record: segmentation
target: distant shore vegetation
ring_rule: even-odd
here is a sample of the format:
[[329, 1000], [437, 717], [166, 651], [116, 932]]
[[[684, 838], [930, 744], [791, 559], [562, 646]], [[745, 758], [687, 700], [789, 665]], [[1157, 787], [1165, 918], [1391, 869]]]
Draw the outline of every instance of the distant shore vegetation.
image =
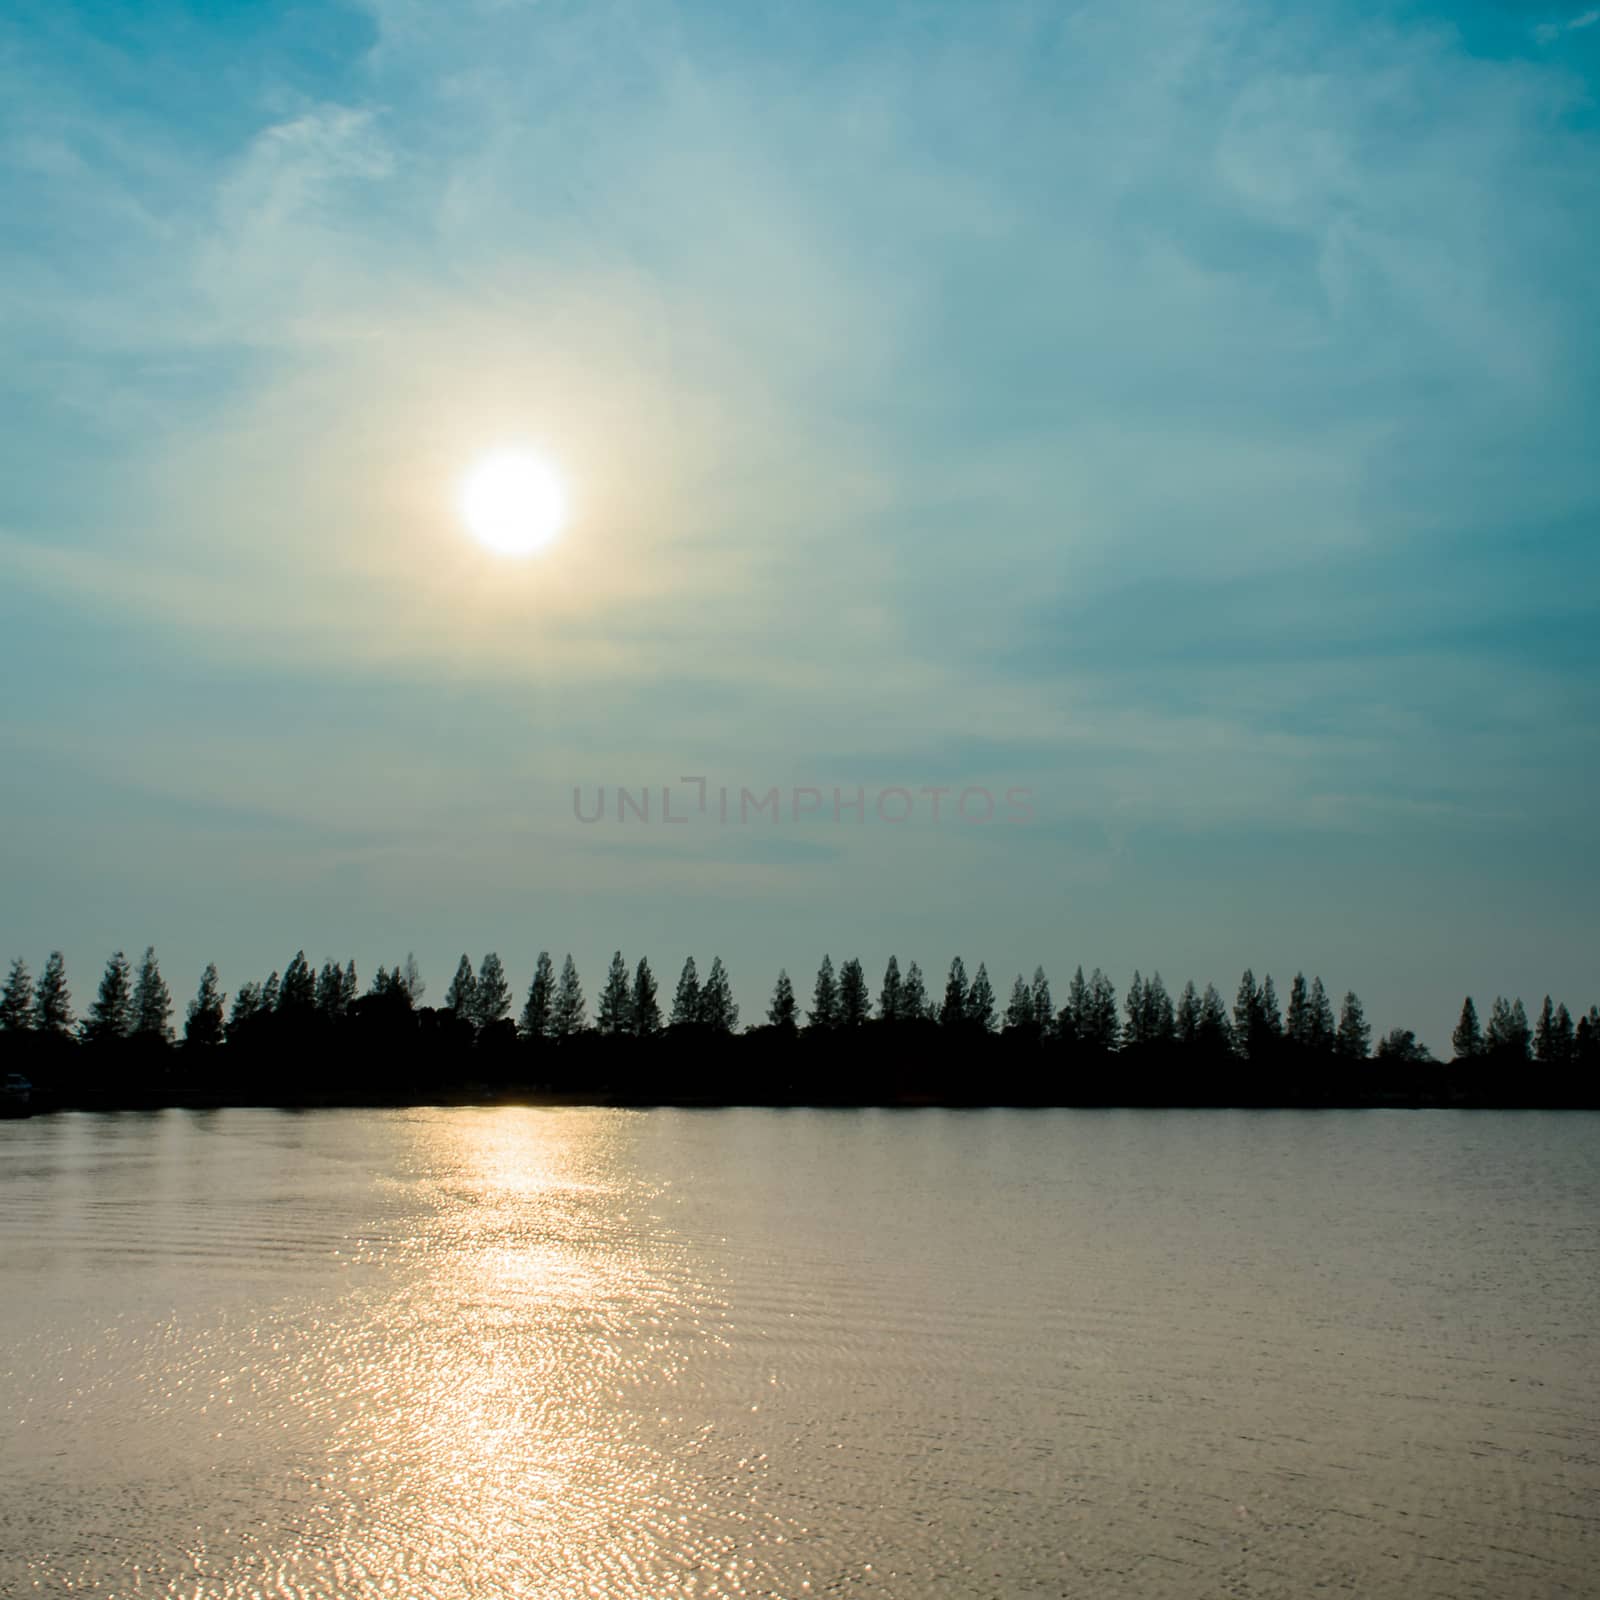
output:
[[823, 958], [804, 1000], [780, 971], [763, 1017], [744, 1028], [722, 958], [702, 970], [691, 956], [666, 994], [648, 962], [614, 954], [592, 1008], [573, 958], [540, 953], [520, 1004], [499, 954], [462, 958], [439, 1004], [431, 1007], [414, 958], [377, 971], [363, 988], [353, 961], [312, 964], [301, 950], [282, 969], [225, 995], [215, 965], [207, 966], [180, 1020], [154, 949], [135, 962], [114, 953], [81, 1015], [75, 1009], [61, 953], [51, 953], [36, 978], [24, 959], [13, 960], [0, 993], [0, 1069], [30, 1077], [39, 1108], [184, 1104], [397, 1104], [501, 1098], [552, 1098], [623, 1104], [1239, 1105], [1258, 1106], [1420, 1105], [1600, 1107], [1600, 1007], [1577, 1015], [1547, 995], [1532, 1021], [1521, 999], [1496, 997], [1482, 1018], [1472, 997], [1464, 1001], [1447, 1058], [1438, 1058], [1407, 1029], [1395, 1029], [1374, 1042], [1358, 996], [1346, 991], [1336, 1004], [1320, 978], [1296, 974], [1282, 999], [1271, 977], [1243, 972], [1229, 1004], [1215, 986], [1187, 982], [1175, 995], [1158, 973], [1135, 973], [1122, 996], [1102, 970], [1074, 971], [1059, 1005], [1042, 967], [999, 993], [982, 962], [971, 974], [958, 956], [939, 983], [891, 956], [874, 993], [860, 960]]

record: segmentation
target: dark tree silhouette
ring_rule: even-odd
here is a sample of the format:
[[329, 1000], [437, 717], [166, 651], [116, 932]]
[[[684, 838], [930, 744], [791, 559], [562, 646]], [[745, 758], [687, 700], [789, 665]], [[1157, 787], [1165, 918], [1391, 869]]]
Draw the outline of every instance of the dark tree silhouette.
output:
[[661, 1018], [656, 981], [647, 959], [641, 957], [636, 969], [629, 1004], [629, 1014], [633, 1033], [638, 1037], [649, 1038], [661, 1032]]
[[523, 1038], [530, 1041], [547, 1038], [551, 1033], [555, 993], [555, 983], [551, 958], [548, 951], [541, 951], [537, 959], [535, 971], [520, 1020], [519, 1031]]
[[1336, 1038], [1336, 1053], [1344, 1062], [1353, 1063], [1366, 1060], [1368, 1055], [1370, 1032], [1360, 1001], [1353, 991], [1347, 991], [1344, 997]]
[[964, 1020], [967, 1026], [986, 1034], [994, 1030], [996, 1004], [994, 992], [984, 963], [980, 961], [979, 966], [965, 997]]
[[686, 960], [680, 974], [669, 1019], [669, 1026], [680, 1029], [698, 1026], [700, 1019], [700, 984], [694, 958], [691, 954]]
[[25, 961], [18, 957], [12, 963], [4, 988], [0, 993], [0, 1034], [17, 1035], [33, 1032], [35, 990], [33, 980]]
[[912, 961], [907, 968], [902, 988], [900, 1004], [900, 1017], [902, 1021], [917, 1022], [931, 1019], [932, 1010], [921, 969], [917, 961]]
[[854, 1029], [863, 1025], [870, 1019], [871, 1006], [868, 988], [861, 962], [855, 957], [844, 963], [840, 970], [838, 988], [838, 1018], [840, 1026]]
[[1044, 1038], [1051, 1032], [1055, 1020], [1053, 1004], [1049, 982], [1042, 966], [1036, 966], [1031, 983], [1031, 997], [1033, 1009], [1033, 1022], [1039, 1038]]
[[63, 1042], [71, 1037], [73, 1029], [71, 997], [67, 983], [63, 956], [60, 951], [51, 951], [37, 984], [34, 1001], [34, 1026], [37, 1033], [47, 1040]]
[[966, 1024], [968, 985], [964, 964], [960, 956], [955, 956], [951, 962], [939, 1015], [940, 1026], [948, 1030], [958, 1030]]
[[171, 1023], [172, 1003], [170, 991], [161, 975], [154, 947], [147, 947], [142, 958], [132, 996], [132, 1034], [146, 1044], [168, 1044], [174, 1039]]
[[825, 1030], [838, 1026], [840, 1012], [838, 988], [830, 955], [825, 954], [817, 973], [808, 1020], [810, 1029]]
[[569, 1039], [581, 1033], [586, 1025], [586, 1004], [573, 957], [568, 953], [565, 958], [551, 1013], [551, 1034], [558, 1039]]
[[1374, 1053], [1374, 1060], [1389, 1063], [1420, 1064], [1431, 1063], [1434, 1059], [1426, 1046], [1417, 1041], [1412, 1030], [1397, 1028], [1387, 1033], [1379, 1042]]
[[707, 978], [700, 992], [697, 1020], [700, 1025], [715, 1034], [731, 1034], [738, 1026], [739, 1009], [735, 1003], [727, 972], [719, 956], [714, 956]]
[[619, 949], [614, 953], [598, 1004], [596, 1022], [597, 1031], [605, 1035], [614, 1035], [632, 1032], [631, 999], [628, 968]]
[[887, 1023], [897, 1023], [903, 1020], [902, 1007], [903, 983], [897, 957], [892, 953], [888, 959], [880, 992], [878, 1006], [880, 1019]]
[[1008, 1034], [1031, 1032], [1034, 1027], [1034, 1011], [1032, 994], [1023, 976], [1019, 972], [1014, 981], [1003, 1017], [1002, 1031]]
[[1458, 1022], [1452, 1034], [1452, 1046], [1456, 1060], [1471, 1060], [1480, 1057], [1484, 1050], [1484, 1041], [1474, 1001], [1469, 995], [1464, 1001]]
[[223, 997], [219, 987], [219, 976], [215, 964], [208, 964], [204, 970], [196, 996], [189, 1004], [185, 1022], [184, 1037], [186, 1046], [202, 1048], [220, 1045], [224, 1038]]
[[463, 953], [444, 997], [444, 1009], [463, 1021], [476, 1025], [477, 1013], [477, 980], [469, 954]]
[[512, 1002], [512, 992], [500, 956], [492, 950], [483, 957], [475, 982], [475, 1000], [473, 1019], [481, 1032], [495, 1027], [509, 1016]]
[[94, 1045], [103, 1045], [128, 1038], [133, 1022], [132, 995], [129, 964], [123, 952], [117, 950], [108, 962], [95, 1000], [91, 1005], [82, 1026], [82, 1035], [85, 1042]]
[[767, 1014], [769, 1025], [791, 1035], [796, 1031], [798, 1010], [792, 984], [786, 970], [780, 969]]

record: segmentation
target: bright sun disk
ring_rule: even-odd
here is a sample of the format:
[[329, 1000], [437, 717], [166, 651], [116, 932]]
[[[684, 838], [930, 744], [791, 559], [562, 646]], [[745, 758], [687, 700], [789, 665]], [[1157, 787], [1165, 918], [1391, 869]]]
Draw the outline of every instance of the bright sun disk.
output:
[[488, 549], [507, 556], [526, 556], [546, 546], [560, 534], [567, 516], [567, 499], [562, 481], [548, 462], [529, 452], [508, 450], [486, 457], [471, 469], [462, 486], [460, 505], [462, 517], [472, 536]]

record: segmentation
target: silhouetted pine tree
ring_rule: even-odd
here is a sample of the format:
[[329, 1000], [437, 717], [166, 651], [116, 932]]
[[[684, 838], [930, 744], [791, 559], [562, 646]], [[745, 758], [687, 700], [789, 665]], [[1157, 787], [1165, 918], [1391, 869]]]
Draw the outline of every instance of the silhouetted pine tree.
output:
[[348, 1014], [350, 1006], [358, 997], [358, 980], [354, 960], [350, 959], [347, 964], [342, 977], [339, 1010], [341, 1016]]
[[173, 1033], [171, 1023], [172, 1003], [170, 991], [161, 974], [154, 947], [147, 947], [142, 958], [132, 996], [132, 1031], [134, 1036], [147, 1043], [164, 1045], [172, 1043]]
[[481, 1031], [492, 1028], [509, 1016], [512, 1003], [512, 991], [501, 959], [496, 952], [491, 951], [484, 956], [476, 978], [474, 1020]]
[[906, 972], [901, 992], [900, 1009], [900, 1020], [918, 1022], [931, 1019], [931, 1006], [920, 965], [912, 960]]
[[1546, 994], [1533, 1032], [1533, 1055], [1536, 1062], [1542, 1066], [1548, 1067], [1556, 1064], [1556, 1055], [1553, 1043], [1554, 1021], [1554, 1009], [1551, 996]]
[[60, 951], [52, 951], [35, 988], [34, 1005], [34, 1029], [42, 1037], [59, 1042], [70, 1038], [73, 1030], [71, 997], [66, 978], [63, 957]]
[[896, 955], [891, 954], [886, 967], [879, 1000], [879, 1016], [885, 1023], [896, 1023], [902, 1020], [902, 1006], [903, 984]]
[[469, 954], [464, 952], [460, 957], [457, 968], [446, 991], [444, 999], [444, 1009], [460, 1020], [475, 1026], [477, 1017], [477, 981]]
[[1503, 1064], [1516, 1064], [1527, 1061], [1530, 1051], [1530, 1031], [1521, 998], [1509, 1003], [1503, 996], [1496, 996], [1485, 1035], [1486, 1054], [1493, 1056]]
[[672, 1009], [669, 1018], [669, 1026], [681, 1028], [697, 1026], [700, 1020], [700, 985], [694, 957], [690, 955], [686, 960], [676, 987]]
[[1234, 1050], [1234, 1038], [1224, 1001], [1214, 984], [1208, 983], [1203, 996], [1197, 1033], [1197, 1043], [1204, 1052], [1214, 1057]]
[[1483, 1054], [1484, 1042], [1474, 1002], [1469, 995], [1464, 1001], [1458, 1022], [1452, 1034], [1452, 1046], [1456, 1060], [1476, 1059]]
[[91, 1005], [82, 1026], [82, 1035], [85, 1042], [91, 1044], [104, 1044], [126, 1039], [131, 1033], [133, 1018], [129, 963], [123, 952], [117, 950], [108, 963], [95, 1000]]
[[1047, 1036], [1053, 1028], [1055, 1017], [1049, 982], [1042, 966], [1036, 966], [1031, 985], [1031, 996], [1034, 1026], [1040, 1038]]
[[1076, 969], [1070, 982], [1067, 998], [1057, 1018], [1058, 1035], [1064, 1043], [1073, 1044], [1081, 1043], [1083, 1039], [1082, 1028], [1086, 1026], [1091, 1008], [1089, 987], [1081, 963]]
[[769, 1025], [792, 1034], [796, 1030], [798, 1010], [792, 984], [785, 969], [780, 969], [767, 1014]]
[[993, 1032], [995, 1024], [996, 998], [984, 963], [981, 962], [967, 992], [964, 1014], [967, 1025], [985, 1033]]
[[1412, 1030], [1396, 1028], [1387, 1033], [1379, 1042], [1373, 1057], [1377, 1060], [1392, 1064], [1410, 1065], [1431, 1063], [1434, 1059], [1426, 1046], [1417, 1041]]
[[537, 959], [535, 971], [520, 1019], [519, 1034], [529, 1042], [549, 1037], [551, 1033], [555, 994], [555, 983], [552, 962], [548, 951], [541, 951]]
[[815, 980], [812, 1004], [809, 1013], [808, 1024], [811, 1029], [820, 1030], [837, 1027], [839, 1019], [839, 994], [830, 954], [824, 954]]
[[319, 1015], [327, 1022], [337, 1021], [345, 1015], [346, 1007], [344, 996], [344, 972], [336, 961], [327, 960], [319, 970], [316, 983], [316, 1008]]
[[275, 1009], [279, 1014], [298, 1022], [308, 1018], [315, 1010], [316, 983], [315, 976], [303, 950], [299, 950], [285, 969], [280, 985]]
[[584, 1030], [586, 1019], [586, 1004], [573, 957], [568, 953], [565, 958], [552, 1009], [550, 1026], [552, 1035], [559, 1039], [571, 1038]]
[[223, 1010], [223, 997], [220, 991], [217, 968], [214, 964], [208, 964], [204, 970], [196, 996], [189, 1004], [186, 1016], [184, 1034], [186, 1046], [197, 1048], [213, 1047], [222, 1043], [224, 1035]]
[[1336, 1026], [1332, 1006], [1321, 979], [1318, 975], [1313, 979], [1310, 996], [1310, 1023], [1309, 1046], [1316, 1053], [1325, 1055], [1333, 1051], [1336, 1035]]
[[1020, 972], [1015, 979], [1003, 1017], [1002, 1031], [1008, 1035], [1031, 1034], [1035, 1028], [1032, 992]]
[[632, 1032], [629, 972], [619, 949], [614, 953], [598, 1005], [596, 1023], [599, 1033], [613, 1035]]
[[717, 1034], [731, 1034], [738, 1026], [739, 1010], [734, 1000], [727, 972], [719, 956], [715, 956], [700, 994], [699, 1019], [702, 1026]]
[[967, 1001], [968, 985], [963, 960], [957, 955], [951, 962], [939, 1015], [940, 1026], [949, 1029], [958, 1029], [965, 1025], [967, 1018]]
[[647, 959], [641, 957], [636, 969], [629, 1001], [629, 1017], [633, 1033], [639, 1037], [651, 1037], [661, 1031], [661, 1018], [656, 981]]
[[1077, 1036], [1080, 1043], [1089, 1049], [1109, 1054], [1117, 1049], [1121, 1037], [1114, 985], [1107, 975], [1096, 967], [1089, 979], [1081, 1016], [1077, 1021]]
[[32, 977], [24, 960], [17, 958], [12, 962], [4, 989], [0, 993], [0, 1033], [15, 1035], [31, 1032], [33, 1027], [35, 990]]
[[[263, 1012], [275, 1014], [278, 1010], [281, 991], [281, 980], [278, 972], [274, 969], [262, 985], [261, 992], [261, 1008]], [[378, 978], [375, 982], [374, 993], [389, 993], [392, 987], [391, 981], [380, 965]], [[376, 987], [381, 979], [382, 988]]]
[[1312, 1028], [1311, 1008], [1308, 985], [1302, 972], [1297, 972], [1292, 982], [1285, 1020], [1285, 1036], [1292, 1049], [1302, 1053], [1310, 1049]]
[[226, 1041], [231, 1045], [248, 1039], [254, 1025], [264, 1013], [262, 986], [254, 981], [246, 981], [235, 994], [226, 1030]]
[[1364, 1061], [1368, 1058], [1370, 1030], [1359, 999], [1353, 991], [1347, 991], [1344, 998], [1336, 1036], [1336, 1052], [1340, 1059], [1348, 1063]]
[[848, 1028], [858, 1028], [870, 1019], [871, 1006], [868, 988], [861, 962], [854, 957], [842, 964], [839, 975], [839, 1025]]
[[1175, 1027], [1178, 1043], [1186, 1049], [1194, 1047], [1198, 1043], [1201, 1015], [1200, 999], [1193, 980], [1188, 980], [1185, 985], [1176, 1010]]

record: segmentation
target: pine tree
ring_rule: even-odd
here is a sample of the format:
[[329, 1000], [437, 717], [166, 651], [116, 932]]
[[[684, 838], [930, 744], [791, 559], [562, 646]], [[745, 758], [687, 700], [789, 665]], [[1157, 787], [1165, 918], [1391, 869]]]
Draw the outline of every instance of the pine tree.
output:
[[[281, 980], [277, 971], [273, 970], [263, 984], [261, 990], [261, 1009], [265, 1012], [275, 1014], [279, 1007], [281, 992]], [[378, 979], [383, 981], [384, 987], [375, 991], [379, 993], [389, 993], [389, 985], [384, 970], [380, 966]]]
[[734, 1000], [728, 975], [720, 957], [715, 955], [700, 994], [699, 1017], [701, 1024], [716, 1034], [729, 1034], [736, 1030], [740, 1011]]
[[1524, 1007], [1520, 999], [1510, 1002], [1498, 995], [1493, 1005], [1485, 1037], [1486, 1053], [1493, 1055], [1503, 1063], [1514, 1064], [1525, 1062], [1530, 1054], [1530, 1032]]
[[1459, 1019], [1452, 1036], [1452, 1045], [1456, 1060], [1474, 1059], [1483, 1055], [1484, 1043], [1473, 998], [1469, 996], [1464, 1000]]
[[35, 992], [32, 977], [24, 960], [17, 958], [12, 963], [4, 989], [0, 994], [0, 1033], [15, 1035], [33, 1031]]
[[965, 1024], [967, 1017], [967, 1001], [968, 985], [963, 960], [957, 955], [951, 962], [939, 1015], [940, 1026], [949, 1029], [958, 1029]]
[[1542, 1066], [1548, 1067], [1556, 1064], [1556, 1052], [1553, 1041], [1554, 1027], [1554, 1010], [1551, 997], [1548, 993], [1544, 998], [1542, 1007], [1534, 1029], [1533, 1040], [1534, 1059]]
[[208, 964], [204, 970], [196, 996], [189, 1004], [186, 1016], [184, 1034], [186, 1046], [197, 1048], [215, 1046], [222, 1042], [224, 1033], [223, 1018], [224, 1000], [219, 988], [218, 973], [215, 964]]
[[886, 967], [879, 1002], [879, 1016], [885, 1023], [894, 1023], [902, 1020], [903, 984], [896, 955], [891, 954]]
[[1260, 1002], [1263, 1026], [1268, 1042], [1273, 1045], [1281, 1040], [1283, 1033], [1283, 1023], [1273, 980], [1270, 974], [1263, 979], [1260, 992]]
[[1078, 1022], [1078, 1037], [1089, 1049], [1110, 1053], [1117, 1049], [1120, 1037], [1120, 1029], [1114, 985], [1108, 976], [1097, 967], [1089, 978], [1082, 1019]]
[[1259, 991], [1251, 969], [1246, 968], [1240, 978], [1233, 1009], [1233, 1028], [1235, 1039], [1242, 1054], [1248, 1056], [1251, 1044], [1258, 1040], [1260, 1031], [1261, 1008]]
[[769, 1025], [792, 1034], [797, 1027], [797, 1005], [792, 984], [785, 969], [780, 969], [767, 1014]]
[[520, 1021], [519, 1032], [523, 1038], [530, 1041], [549, 1037], [551, 1033], [555, 987], [552, 962], [548, 951], [541, 951], [537, 959], [535, 973], [532, 980]]
[[264, 1011], [262, 986], [254, 981], [247, 981], [236, 991], [227, 1026], [226, 1037], [230, 1044], [247, 1035], [252, 1024]]
[[1032, 981], [1031, 992], [1034, 1025], [1041, 1039], [1052, 1031], [1055, 1018], [1049, 982], [1042, 966], [1036, 966]]
[[456, 971], [447, 989], [444, 1000], [444, 1009], [452, 1013], [454, 1017], [475, 1026], [477, 1018], [477, 981], [469, 954], [463, 953], [460, 957]]
[[168, 1044], [174, 1039], [171, 1023], [172, 1003], [170, 991], [161, 975], [154, 947], [147, 947], [142, 959], [132, 997], [132, 1033], [146, 1042]]
[[1032, 1031], [1034, 1025], [1033, 995], [1020, 972], [1015, 978], [1003, 1018], [1003, 1032], [1013, 1034]]
[[390, 992], [393, 981], [387, 969], [381, 963], [375, 973], [367, 994], [374, 997], [383, 996]]
[[572, 1038], [584, 1030], [586, 1022], [586, 1004], [573, 957], [568, 953], [565, 958], [551, 1013], [550, 1032], [558, 1039]]
[[318, 973], [316, 982], [315, 1001], [317, 1013], [327, 1022], [336, 1021], [345, 1014], [344, 993], [344, 973], [336, 961], [326, 960]]
[[639, 1037], [651, 1037], [661, 1031], [661, 1020], [657, 985], [647, 959], [641, 957], [636, 969], [629, 1004], [629, 1014], [633, 1033]]
[[481, 963], [475, 984], [475, 1021], [480, 1029], [489, 1029], [508, 1017], [512, 1002], [512, 991], [501, 959], [495, 951], [487, 952]]
[[628, 970], [620, 950], [614, 953], [598, 1005], [596, 1023], [598, 1032], [607, 1035], [631, 1033], [631, 1000]]
[[1145, 985], [1144, 1026], [1147, 1042], [1159, 1047], [1169, 1046], [1175, 1037], [1176, 1027], [1173, 1002], [1158, 970]]
[[1058, 1021], [1058, 1033], [1064, 1042], [1081, 1042], [1084, 1036], [1083, 1029], [1088, 1025], [1091, 1006], [1089, 987], [1080, 963], [1069, 984], [1068, 997], [1059, 1014]]
[[34, 997], [34, 1028], [41, 1036], [58, 1041], [70, 1038], [73, 1028], [70, 991], [67, 984], [63, 957], [61, 951], [51, 951], [36, 987]]
[[1214, 984], [1208, 983], [1202, 999], [1199, 1024], [1197, 1032], [1197, 1043], [1203, 1051], [1213, 1055], [1231, 1052], [1236, 1044], [1224, 1001]]
[[1201, 1008], [1199, 996], [1193, 981], [1189, 979], [1186, 983], [1178, 1004], [1175, 1021], [1176, 1032], [1179, 1043], [1186, 1048], [1191, 1048], [1197, 1043], [1201, 1020]]
[[1136, 969], [1124, 1002], [1127, 1016], [1127, 1024], [1124, 1037], [1126, 1045], [1136, 1047], [1147, 1042], [1144, 1030], [1144, 986], [1140, 971]]
[[358, 980], [354, 960], [350, 959], [347, 964], [342, 977], [339, 1004], [339, 1015], [346, 1015], [358, 995]]
[[839, 972], [839, 1022], [842, 1027], [859, 1028], [870, 1019], [871, 1005], [867, 982], [859, 959], [852, 958], [844, 963]]
[[1285, 1031], [1288, 1042], [1296, 1051], [1303, 1052], [1310, 1050], [1312, 1030], [1312, 1016], [1308, 987], [1303, 972], [1297, 972], [1292, 982], [1285, 1022]]
[[930, 1005], [922, 972], [918, 963], [912, 960], [906, 972], [900, 996], [900, 1020], [918, 1022], [929, 1019]]
[[700, 1021], [700, 985], [694, 957], [690, 955], [686, 960], [676, 987], [671, 1011], [669, 1017], [669, 1027], [695, 1027]]
[[808, 1016], [809, 1027], [813, 1029], [829, 1029], [837, 1026], [839, 1019], [839, 994], [830, 955], [824, 954], [815, 980], [812, 1004]]
[[1364, 1061], [1368, 1058], [1370, 1030], [1359, 999], [1353, 991], [1348, 991], [1344, 998], [1336, 1036], [1336, 1052], [1341, 1059], [1350, 1063]]
[[308, 1017], [315, 1009], [316, 987], [315, 976], [303, 950], [297, 951], [285, 970], [280, 984], [276, 1009], [280, 1014], [298, 1019]]
[[1332, 1005], [1319, 975], [1313, 979], [1309, 1004], [1311, 1013], [1309, 1043], [1312, 1050], [1320, 1054], [1332, 1052], [1336, 1036], [1336, 1027]]
[[94, 1044], [104, 1044], [126, 1039], [131, 1032], [133, 1021], [132, 998], [129, 963], [123, 952], [117, 950], [108, 963], [96, 997], [85, 1018], [82, 1030], [84, 1042]]
[[995, 1024], [996, 998], [984, 963], [981, 962], [967, 992], [964, 1014], [966, 1024], [986, 1033], [993, 1031]]
[[1574, 1024], [1568, 1008], [1564, 1003], [1557, 1005], [1552, 1032], [1552, 1037], [1556, 1063], [1563, 1066], [1573, 1064], [1576, 1054], [1576, 1045]]

